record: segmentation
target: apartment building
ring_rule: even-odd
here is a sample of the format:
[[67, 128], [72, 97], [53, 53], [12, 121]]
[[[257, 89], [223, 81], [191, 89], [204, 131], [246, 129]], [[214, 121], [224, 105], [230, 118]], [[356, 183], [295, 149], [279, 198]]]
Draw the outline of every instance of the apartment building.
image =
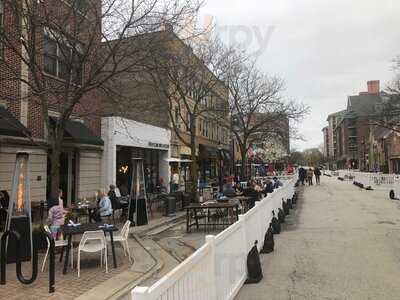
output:
[[328, 116], [328, 140], [329, 158], [333, 161], [337, 168], [351, 168], [365, 170], [370, 170], [371, 168], [369, 157], [370, 149], [371, 132], [370, 120], [375, 117], [384, 97], [384, 93], [380, 91], [380, 84], [378, 80], [366, 82], [368, 88], [366, 92], [361, 92], [357, 95], [348, 97], [346, 110], [335, 113]]

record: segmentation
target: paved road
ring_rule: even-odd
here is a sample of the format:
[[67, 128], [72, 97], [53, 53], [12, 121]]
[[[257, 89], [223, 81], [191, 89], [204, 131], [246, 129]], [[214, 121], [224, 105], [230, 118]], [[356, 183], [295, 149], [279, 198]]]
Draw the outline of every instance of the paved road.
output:
[[385, 192], [360, 190], [351, 184], [324, 177], [321, 186], [305, 187], [298, 209], [291, 214], [283, 233], [275, 236], [275, 252], [261, 256], [264, 275], [264, 279], [258, 284], [244, 286], [236, 298], [241, 300], [272, 299], [375, 299], [400, 299], [400, 201], [389, 201]]

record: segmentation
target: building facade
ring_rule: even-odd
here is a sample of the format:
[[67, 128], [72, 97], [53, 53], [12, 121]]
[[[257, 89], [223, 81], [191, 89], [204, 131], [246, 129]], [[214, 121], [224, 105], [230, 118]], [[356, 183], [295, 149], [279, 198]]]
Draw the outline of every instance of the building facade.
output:
[[[366, 82], [368, 88], [366, 92], [361, 92], [357, 95], [348, 97], [346, 110], [335, 113], [328, 116], [328, 141], [327, 146], [329, 150], [328, 156], [333, 163], [338, 168], [348, 168], [359, 169], [363, 171], [388, 171], [394, 169], [395, 161], [391, 168], [385, 161], [388, 161], [388, 148], [390, 143], [386, 144], [382, 141], [387, 141], [390, 136], [386, 129], [381, 128], [371, 125], [373, 119], [377, 117], [382, 105], [385, 100], [386, 94], [380, 91], [380, 86], [379, 81], [375, 80]], [[393, 154], [394, 161], [397, 154]], [[327, 137], [325, 133], [324, 140]]]
[[[1, 51], [0, 71], [0, 190], [10, 190], [16, 155], [17, 151], [27, 151], [31, 153], [31, 197], [33, 202], [47, 199], [49, 195], [49, 172], [50, 166], [48, 133], [46, 129], [43, 110], [46, 106], [50, 125], [54, 124], [60, 116], [59, 103], [49, 96], [45, 106], [38, 98], [32, 89], [32, 77], [31, 68], [26, 64], [22, 60], [9, 45], [4, 42], [0, 44]], [[64, 200], [66, 205], [80, 198], [92, 196], [101, 187], [101, 162], [103, 142], [100, 138], [100, 117], [88, 114], [83, 106], [77, 106], [72, 113], [72, 117], [65, 125], [63, 150], [60, 159], [60, 187], [64, 192]], [[63, 67], [61, 50], [55, 39], [55, 31], [44, 26], [38, 28], [34, 48], [36, 52], [38, 68], [43, 75], [42, 82], [49, 86], [62, 84], [65, 80], [65, 73]], [[26, 57], [26, 49], [21, 42], [22, 37], [29, 38], [27, 33], [17, 31], [22, 20], [16, 18], [12, 9], [0, 1], [0, 26], [11, 43]], [[54, 11], [53, 17], [57, 23], [57, 16], [64, 16], [74, 8], [67, 1], [53, 0], [39, 3], [39, 10]], [[96, 92], [92, 91], [85, 95], [83, 101], [91, 107], [98, 107], [99, 103]], [[79, 85], [81, 80], [90, 73], [90, 65], [80, 66], [84, 71], [75, 77], [74, 84]], [[69, 48], [66, 42], [64, 50]], [[75, 24], [67, 24], [70, 28]], [[89, 23], [91, 15], [87, 16]]]
[[[134, 142], [118, 137], [119, 132], [112, 137], [108, 136], [117, 130], [102, 128], [102, 136], [105, 142], [105, 150], [108, 153], [104, 156], [103, 165], [109, 169], [113, 169], [104, 181], [109, 183], [118, 182], [119, 163], [118, 159], [120, 146], [151, 149], [158, 153], [158, 172], [149, 171], [151, 179], [152, 185], [160, 185], [160, 180], [168, 188], [173, 174], [178, 173], [182, 189], [190, 178], [191, 172], [190, 168], [192, 156], [190, 145], [190, 116], [185, 106], [179, 101], [172, 101], [156, 89], [148, 73], [144, 70], [138, 69], [136, 78], [122, 73], [112, 84], [112, 89], [118, 89], [124, 107], [121, 109], [115, 108], [109, 95], [103, 94], [103, 113], [113, 115], [103, 119], [102, 125], [107, 124], [112, 120], [121, 119], [130, 126], [127, 131]], [[213, 108], [228, 100], [228, 94], [225, 86], [220, 82], [202, 98], [200, 104], [188, 98], [186, 104], [190, 106], [197, 105], [205, 111], [196, 117], [195, 129], [195, 156], [198, 164], [200, 181], [207, 181], [216, 180], [220, 173], [232, 166], [230, 148], [230, 136], [226, 127], [220, 125], [221, 115], [215, 112]], [[194, 61], [198, 60], [199, 68], [210, 72], [207, 67], [200, 62], [191, 51], [187, 51], [187, 46], [167, 26], [164, 30], [140, 36], [135, 36], [125, 39], [126, 47], [137, 47], [137, 53], [145, 53], [141, 59], [151, 61], [152, 57], [146, 57], [148, 49], [157, 48], [157, 51], [180, 52], [184, 55], [192, 56]], [[140, 126], [147, 129], [142, 133], [134, 126]], [[169, 82], [166, 75], [162, 84], [168, 86]], [[221, 117], [228, 122], [228, 114]], [[129, 158], [129, 151], [125, 156], [125, 160]], [[112, 140], [114, 139], [119, 139], [118, 143]], [[188, 82], [189, 86], [196, 83]], [[114, 151], [118, 154], [109, 154]]]

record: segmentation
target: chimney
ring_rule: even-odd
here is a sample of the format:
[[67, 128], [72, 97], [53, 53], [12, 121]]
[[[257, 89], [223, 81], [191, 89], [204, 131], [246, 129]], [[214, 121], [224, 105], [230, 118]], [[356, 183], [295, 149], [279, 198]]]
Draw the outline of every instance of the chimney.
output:
[[168, 22], [165, 22], [161, 24], [161, 26], [160, 30], [163, 31], [170, 32], [174, 32], [174, 29], [172, 24]]
[[379, 94], [380, 92], [380, 81], [378, 80], [372, 80], [374, 81], [369, 81], [367, 82], [368, 90], [368, 94]]

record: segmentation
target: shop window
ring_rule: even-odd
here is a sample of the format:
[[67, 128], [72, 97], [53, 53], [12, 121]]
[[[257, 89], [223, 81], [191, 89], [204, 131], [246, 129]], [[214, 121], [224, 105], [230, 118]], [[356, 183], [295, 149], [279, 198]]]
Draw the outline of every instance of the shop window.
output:
[[78, 85], [82, 83], [82, 69], [83, 69], [81, 60], [82, 52], [82, 46], [78, 44], [71, 46], [64, 38], [49, 31], [50, 30], [45, 30], [43, 50], [44, 48], [44, 71], [48, 74], [67, 81], [71, 75], [71, 82]]

